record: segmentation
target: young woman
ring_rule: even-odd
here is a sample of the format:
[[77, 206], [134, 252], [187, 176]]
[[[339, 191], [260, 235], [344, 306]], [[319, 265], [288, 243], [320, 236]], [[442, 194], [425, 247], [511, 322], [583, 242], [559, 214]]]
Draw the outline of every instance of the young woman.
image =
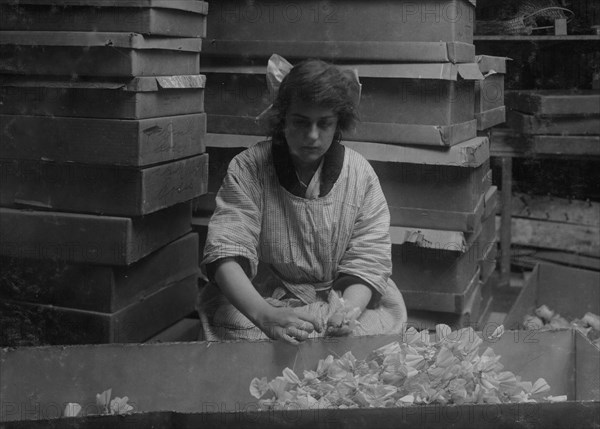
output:
[[[269, 141], [258, 143], [232, 159], [217, 198], [217, 207], [211, 219], [202, 263], [210, 281], [200, 294], [199, 308], [205, 340], [238, 339], [279, 339], [295, 345], [306, 338], [324, 335], [347, 335], [390, 334], [402, 332], [406, 321], [406, 311], [401, 294], [391, 279], [391, 244], [389, 234], [389, 211], [377, 177], [370, 165], [362, 156], [341, 144], [342, 133], [352, 128], [357, 116], [357, 81], [351, 73], [319, 60], [306, 60], [296, 65], [282, 81], [273, 105]], [[269, 269], [269, 275], [259, 284], [253, 284], [259, 261]]]

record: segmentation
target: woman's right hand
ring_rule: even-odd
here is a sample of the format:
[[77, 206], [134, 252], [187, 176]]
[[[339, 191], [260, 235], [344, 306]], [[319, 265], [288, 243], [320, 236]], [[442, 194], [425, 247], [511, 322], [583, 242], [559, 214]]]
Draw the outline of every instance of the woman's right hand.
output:
[[293, 345], [298, 345], [300, 341], [306, 340], [313, 331], [322, 332], [323, 328], [317, 318], [303, 311], [297, 311], [289, 307], [276, 307], [270, 306], [256, 322], [257, 326], [270, 338], [276, 340], [281, 340]]

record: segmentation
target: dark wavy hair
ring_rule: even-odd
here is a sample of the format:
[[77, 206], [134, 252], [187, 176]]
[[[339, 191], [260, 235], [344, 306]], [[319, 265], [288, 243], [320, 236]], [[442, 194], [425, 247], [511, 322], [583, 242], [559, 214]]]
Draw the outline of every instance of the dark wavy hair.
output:
[[331, 64], [317, 59], [307, 59], [294, 66], [289, 73], [282, 81], [280, 87], [269, 116], [267, 133], [274, 143], [281, 144], [285, 142], [284, 130], [285, 126], [285, 117], [289, 108], [294, 100], [310, 103], [330, 109], [337, 115], [338, 121], [334, 140], [341, 141], [342, 133], [351, 129], [358, 120], [358, 111], [353, 96], [353, 88], [356, 84], [349, 75], [350, 71], [343, 71]]

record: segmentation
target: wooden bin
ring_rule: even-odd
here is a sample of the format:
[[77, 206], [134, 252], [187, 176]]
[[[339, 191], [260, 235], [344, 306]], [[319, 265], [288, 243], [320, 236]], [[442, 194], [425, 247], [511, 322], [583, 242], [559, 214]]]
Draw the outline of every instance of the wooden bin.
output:
[[208, 10], [208, 2], [194, 0], [144, 0], [138, 1], [108, 0], [83, 0], [75, 2], [71, 0], [20, 0], [16, 3], [12, 0], [0, 0], [0, 30], [71, 31], [94, 32], [133, 32], [142, 34], [187, 37], [206, 37], [206, 17]]
[[137, 216], [146, 215], [179, 203], [188, 201], [205, 193], [207, 186], [208, 164], [208, 154], [201, 154], [196, 156], [143, 168], [134, 168], [113, 166], [14, 160], [1, 160], [0, 165], [4, 172], [4, 179], [0, 184], [0, 203], [6, 207], [23, 205], [61, 211], [104, 214], [120, 216]]
[[191, 38], [145, 37], [136, 33], [13, 31], [1, 31], [0, 36], [0, 74], [25, 75], [123, 77], [183, 75], [194, 75], [199, 73], [201, 44], [201, 38]]
[[600, 315], [600, 272], [567, 267], [546, 263], [539, 263], [535, 267], [522, 289], [513, 306], [506, 316], [504, 323], [507, 328], [514, 329], [522, 329], [524, 317], [528, 315], [534, 315], [534, 310], [541, 305], [545, 305], [558, 313], [569, 321], [583, 317], [587, 311]]
[[[428, 427], [436, 429], [447, 428], [449, 424], [466, 429], [494, 428], [498, 429], [519, 424], [532, 428], [569, 427], [592, 427], [597, 424], [600, 407], [600, 361], [598, 352], [577, 332], [564, 330], [531, 334], [523, 331], [508, 331], [499, 339], [483, 340], [479, 353], [491, 346], [505, 369], [532, 383], [542, 376], [550, 386], [549, 395], [567, 395], [567, 401], [560, 403], [534, 403], [441, 405], [437, 404], [387, 408], [353, 409], [299, 409], [295, 407], [281, 411], [259, 411], [257, 402], [248, 391], [253, 377], [275, 378], [287, 367], [300, 374], [305, 370], [314, 370], [319, 360], [329, 355], [340, 356], [350, 350], [357, 359], [364, 359], [375, 349], [401, 339], [397, 336], [348, 337], [329, 339], [309, 340], [296, 347], [270, 341], [209, 343], [115, 344], [80, 346], [0, 349], [0, 375], [3, 381], [0, 392], [3, 399], [0, 420], [7, 429], [61, 427], [98, 428], [160, 427], [165, 429], [189, 427], [224, 428], [290, 428], [373, 427], [385, 429]], [[132, 415], [97, 416], [96, 394], [112, 387], [112, 397], [127, 397], [136, 410]], [[87, 415], [74, 418], [61, 418], [66, 403], [78, 402]]]
[[0, 208], [0, 255], [4, 256], [42, 260], [53, 259], [66, 262], [125, 266], [135, 262], [191, 231], [191, 203], [182, 203], [145, 216], [130, 218], [126, 217], [104, 216], [46, 211], [22, 210], [7, 208]]
[[419, 2], [379, 0], [346, 0], [333, 3], [310, 0], [294, 3], [259, 1], [248, 3], [241, 3], [234, 0], [225, 0], [211, 3], [207, 34], [212, 43], [205, 50], [206, 55], [236, 57], [242, 56], [267, 58], [273, 53], [292, 58], [320, 57], [325, 59], [346, 60], [418, 62], [472, 62], [474, 57], [473, 34], [475, 0], [428, 0]]
[[0, 114], [80, 118], [125, 119], [141, 119], [204, 113], [204, 89], [206, 80], [204, 75], [175, 75], [173, 76], [149, 76], [109, 81], [91, 80], [67, 80], [63, 78], [52, 79], [44, 78], [39, 79], [28, 76], [12, 76], [0, 77]]
[[506, 62], [507, 58], [482, 55], [478, 55], [476, 60], [481, 72], [485, 78], [475, 83], [475, 116], [477, 120], [477, 129], [480, 131], [505, 122], [506, 118], [506, 109], [504, 103], [504, 77], [506, 73]]

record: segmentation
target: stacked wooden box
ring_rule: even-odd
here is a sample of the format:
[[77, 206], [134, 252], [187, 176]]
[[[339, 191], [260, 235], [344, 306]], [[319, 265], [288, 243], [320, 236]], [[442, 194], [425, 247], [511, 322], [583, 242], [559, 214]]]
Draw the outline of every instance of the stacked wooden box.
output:
[[[206, 75], [207, 144], [211, 159], [208, 193], [195, 201], [197, 231], [203, 231], [214, 208], [214, 199], [231, 158], [248, 146], [260, 140], [265, 131], [256, 118], [272, 102], [265, 80], [267, 59], [274, 52], [294, 63], [303, 58], [315, 57], [334, 62], [342, 67], [357, 69], [362, 86], [360, 113], [361, 120], [353, 134], [343, 136], [345, 145], [363, 154], [372, 164], [380, 179], [391, 213], [394, 268], [393, 277], [406, 299], [410, 321], [424, 328], [443, 321], [454, 326], [477, 322], [490, 301], [488, 280], [494, 265], [496, 237], [493, 212], [497, 190], [491, 184], [488, 138], [477, 136], [478, 125], [475, 113], [477, 84], [484, 81], [481, 59], [476, 59], [473, 41], [474, 2], [463, 0], [424, 1], [343, 1], [332, 4], [315, 1], [304, 1], [291, 6], [282, 2], [254, 2], [250, 5], [226, 0], [212, 7], [207, 32], [212, 44], [203, 52], [202, 72]], [[481, 105], [482, 113], [492, 107]]]
[[506, 103], [508, 108], [507, 125], [515, 132], [524, 136], [532, 145], [541, 144], [551, 145], [588, 146], [596, 146], [600, 135], [599, 123], [600, 119], [600, 90], [522, 90], [506, 92]]
[[482, 131], [505, 122], [506, 118], [506, 108], [504, 104], [504, 78], [507, 68], [506, 63], [508, 58], [483, 55], [477, 55], [476, 60], [484, 79], [475, 83], [475, 116], [477, 120], [477, 130]]
[[198, 260], [198, 236], [191, 232], [191, 200], [207, 192], [208, 156], [205, 152], [206, 118], [204, 111], [204, 76], [199, 74], [201, 43], [204, 36], [208, 3], [196, 0], [76, 1], [64, 0], [0, 1], [0, 160], [2, 171], [0, 186], [0, 254], [3, 258], [1, 293], [11, 306], [39, 319], [38, 341], [45, 343], [141, 342], [162, 331], [192, 312], [197, 292]]

